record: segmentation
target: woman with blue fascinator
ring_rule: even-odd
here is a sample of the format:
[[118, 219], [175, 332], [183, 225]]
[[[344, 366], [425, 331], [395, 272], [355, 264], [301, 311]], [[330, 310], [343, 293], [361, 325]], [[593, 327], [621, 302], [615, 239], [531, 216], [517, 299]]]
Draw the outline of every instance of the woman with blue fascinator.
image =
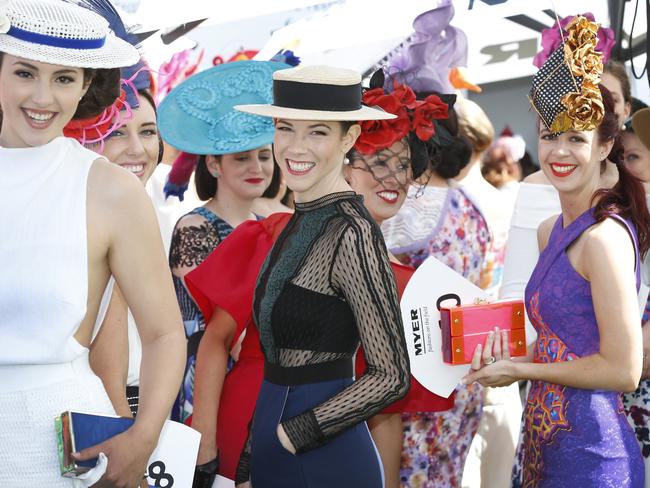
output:
[[[356, 72], [324, 66], [310, 66], [278, 71], [273, 75], [273, 104], [244, 105], [236, 109], [275, 119], [274, 155], [296, 199], [296, 210], [276, 240], [259, 274], [253, 305], [253, 318], [258, 327], [265, 361], [264, 376], [252, 423], [252, 430], [240, 460], [236, 480], [238, 485], [252, 484], [255, 488], [274, 487], [330, 487], [334, 486], [383, 487], [382, 466], [365, 420], [407, 393], [409, 385], [409, 362], [404, 340], [395, 281], [380, 230], [345, 179], [342, 169], [347, 152], [352, 148], [361, 131], [358, 121], [390, 119], [396, 116], [361, 104], [361, 78]], [[367, 373], [354, 382], [354, 356], [361, 341], [367, 362]]]
[[0, 105], [3, 117], [0, 133], [0, 220], [4, 223], [0, 250], [5, 269], [0, 276], [0, 407], [3, 417], [0, 429], [0, 486], [72, 487], [74, 481], [61, 477], [52, 418], [68, 410], [113, 414], [114, 410], [102, 384], [88, 364], [88, 349], [101, 297], [110, 275], [114, 276], [135, 315], [143, 347], [142, 374], [142, 398], [139, 417], [128, 431], [72, 456], [78, 460], [108, 458], [107, 470], [94, 487], [138, 486], [180, 382], [184, 352], [181, 321], [150, 201], [138, 180], [62, 133], [71, 119], [87, 119], [100, 113], [119, 96], [119, 67], [132, 65], [140, 59], [136, 48], [112, 35], [107, 21], [95, 12], [74, 3], [50, 0], [12, 0], [0, 7]]
[[185, 275], [194, 269], [241, 223], [258, 218], [252, 212], [253, 202], [264, 194], [272, 179], [274, 164], [271, 152], [274, 128], [270, 120], [244, 114], [233, 109], [234, 105], [242, 103], [263, 103], [270, 100], [272, 91], [272, 72], [289, 66], [283, 63], [251, 61], [238, 61], [217, 66], [188, 78], [165, 97], [159, 108], [159, 126], [162, 137], [169, 144], [196, 159], [195, 180], [197, 193], [206, 203], [190, 212], [179, 220], [173, 232], [169, 260], [187, 337], [187, 361], [184, 380], [172, 413], [172, 419], [190, 424], [192, 420], [196, 354], [205, 329], [204, 317], [187, 290], [184, 280]]

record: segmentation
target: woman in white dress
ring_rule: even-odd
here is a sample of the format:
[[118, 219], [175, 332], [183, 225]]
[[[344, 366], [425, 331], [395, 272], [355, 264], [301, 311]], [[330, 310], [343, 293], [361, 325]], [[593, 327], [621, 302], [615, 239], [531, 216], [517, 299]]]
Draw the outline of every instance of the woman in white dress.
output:
[[74, 455], [78, 460], [96, 458], [101, 451], [108, 459], [108, 467], [97, 487], [133, 487], [139, 484], [180, 382], [184, 358], [184, 344], [180, 317], [152, 206], [138, 179], [62, 135], [63, 127], [73, 118], [84, 118], [98, 114], [118, 95], [119, 77], [107, 69], [136, 63], [140, 57], [134, 48], [111, 34], [107, 22], [94, 12], [74, 4], [55, 0], [12, 0], [0, 6], [0, 105], [3, 117], [0, 133], [0, 221], [3, 227], [0, 254], [4, 264], [0, 282], [0, 487], [71, 487], [72, 480], [60, 477], [53, 417], [68, 409], [110, 414], [114, 411], [101, 382], [88, 366], [88, 347], [101, 296], [110, 275], [114, 276], [136, 318], [143, 347], [139, 419], [125, 433]]

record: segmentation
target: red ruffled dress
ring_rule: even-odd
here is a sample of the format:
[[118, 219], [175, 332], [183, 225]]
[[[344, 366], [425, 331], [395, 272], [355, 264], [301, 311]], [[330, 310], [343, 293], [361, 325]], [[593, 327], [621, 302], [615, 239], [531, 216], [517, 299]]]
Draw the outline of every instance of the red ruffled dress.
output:
[[255, 286], [259, 272], [277, 237], [292, 215], [278, 212], [261, 221], [245, 222], [236, 228], [203, 263], [185, 277], [187, 287], [204, 315], [206, 327], [216, 307], [220, 308], [231, 314], [237, 325], [234, 342], [235, 344], [245, 331], [238, 360], [226, 376], [222, 390], [217, 421], [217, 443], [220, 465], [219, 474], [234, 480], [238, 461], [248, 434], [248, 425], [252, 417], [263, 377], [264, 357], [261, 351], [258, 331], [252, 320], [252, 305]]
[[[448, 398], [439, 396], [431, 392], [423, 386], [411, 375], [411, 380], [410, 389], [407, 395], [380, 412], [383, 414], [400, 413], [435, 412], [450, 410], [454, 405], [454, 393]], [[415, 271], [413, 268], [397, 263], [391, 261], [391, 266], [395, 275], [397, 290], [400, 300], [408, 282], [411, 278]], [[366, 369], [366, 363], [363, 355], [363, 351], [360, 349], [356, 357], [356, 363], [355, 368], [357, 377], [363, 375]]]

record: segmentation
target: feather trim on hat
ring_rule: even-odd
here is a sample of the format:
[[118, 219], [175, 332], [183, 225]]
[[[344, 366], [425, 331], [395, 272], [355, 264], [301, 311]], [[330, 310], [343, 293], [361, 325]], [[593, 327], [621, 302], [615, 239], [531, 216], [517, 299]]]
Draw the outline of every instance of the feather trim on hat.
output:
[[168, 175], [164, 188], [165, 198], [172, 196], [178, 197], [180, 201], [184, 201], [184, 192], [188, 189], [189, 181], [199, 158], [195, 155], [181, 151], [173, 162], [172, 167]]
[[[125, 124], [132, 116], [131, 110], [139, 107], [139, 100], [138, 91], [149, 89], [151, 85], [150, 71], [144, 59], [141, 57], [137, 64], [120, 69], [121, 83], [121, 94], [112, 105], [106, 108], [103, 113], [96, 117], [89, 119], [71, 121], [64, 129], [64, 135], [77, 139], [81, 144], [101, 144], [100, 151], [103, 151], [104, 141], [117, 129]], [[105, 19], [116, 36], [132, 45], [139, 51], [140, 47], [138, 37], [125, 25], [115, 7], [107, 0], [64, 0], [83, 7], [96, 13]], [[127, 111], [120, 118], [119, 123], [115, 120], [120, 111]]]

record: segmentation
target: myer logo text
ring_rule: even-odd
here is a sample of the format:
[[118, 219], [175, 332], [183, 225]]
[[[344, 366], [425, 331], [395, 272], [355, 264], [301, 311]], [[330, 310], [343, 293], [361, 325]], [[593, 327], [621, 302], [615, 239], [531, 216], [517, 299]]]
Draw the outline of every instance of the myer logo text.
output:
[[413, 342], [415, 351], [415, 355], [418, 356], [423, 354], [422, 329], [422, 325], [421, 314], [419, 309], [411, 309], [411, 324], [413, 335]]

